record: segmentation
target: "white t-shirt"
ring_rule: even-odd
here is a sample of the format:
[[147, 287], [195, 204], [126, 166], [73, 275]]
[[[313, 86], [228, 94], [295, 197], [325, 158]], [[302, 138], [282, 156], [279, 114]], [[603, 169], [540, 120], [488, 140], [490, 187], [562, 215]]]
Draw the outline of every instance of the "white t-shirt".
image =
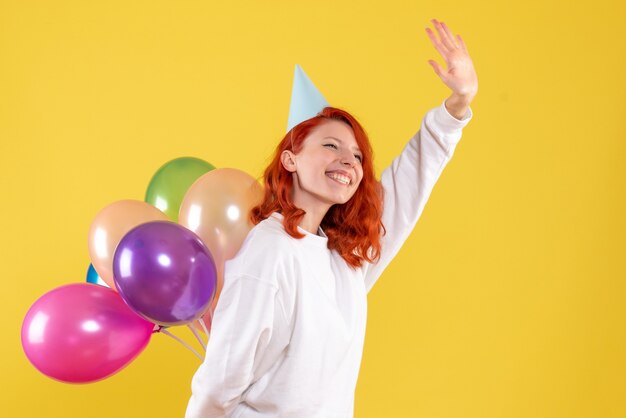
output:
[[460, 121], [451, 116], [443, 104], [427, 113], [418, 132], [381, 176], [384, 193], [383, 223], [388, 233], [382, 238], [381, 256], [377, 264], [364, 263], [361, 268], [353, 269], [337, 253], [327, 248], [327, 238], [320, 227], [319, 236], [299, 229], [306, 237], [297, 240], [286, 233], [282, 224], [282, 215], [276, 212], [252, 229], [235, 258], [226, 262], [224, 286], [214, 314], [212, 329], [205, 358], [192, 380], [192, 393], [186, 413], [186, 418], [243, 417], [345, 418], [353, 417], [354, 396], [364, 344], [367, 310], [367, 294], [412, 231], [440, 174], [452, 156], [462, 130], [472, 117], [471, 109]]

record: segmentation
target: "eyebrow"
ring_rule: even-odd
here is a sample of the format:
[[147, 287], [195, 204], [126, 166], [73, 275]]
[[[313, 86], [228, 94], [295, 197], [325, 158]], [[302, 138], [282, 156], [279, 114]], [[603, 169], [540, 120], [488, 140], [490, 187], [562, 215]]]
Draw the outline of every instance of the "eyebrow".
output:
[[[337, 141], [342, 144], [343, 144], [343, 141], [341, 139], [331, 136], [327, 136], [322, 139], [333, 139]], [[353, 150], [358, 152], [362, 152], [358, 146], [352, 148]]]

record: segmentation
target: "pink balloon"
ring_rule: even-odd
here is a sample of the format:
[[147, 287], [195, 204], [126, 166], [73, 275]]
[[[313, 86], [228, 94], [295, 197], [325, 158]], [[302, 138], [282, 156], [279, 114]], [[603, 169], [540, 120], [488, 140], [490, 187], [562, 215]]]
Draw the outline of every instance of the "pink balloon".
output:
[[22, 345], [25, 353], [32, 364], [44, 375], [66, 383], [85, 383], [97, 381], [110, 376], [121, 370], [139, 355], [147, 345], [151, 337], [154, 325], [135, 314], [114, 290], [90, 283], [76, 283], [57, 288], [43, 295], [31, 306], [24, 319], [21, 332]]

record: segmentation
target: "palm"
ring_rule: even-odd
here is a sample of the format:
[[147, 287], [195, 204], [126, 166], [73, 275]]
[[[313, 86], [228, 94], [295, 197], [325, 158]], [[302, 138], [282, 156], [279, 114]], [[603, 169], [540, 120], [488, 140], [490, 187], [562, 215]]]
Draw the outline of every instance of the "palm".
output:
[[433, 19], [432, 21], [439, 35], [439, 40], [435, 35], [430, 28], [425, 29], [436, 50], [440, 53], [446, 64], [448, 70], [443, 70], [439, 64], [433, 60], [427, 61], [432, 65], [435, 72], [450, 89], [455, 93], [461, 95], [473, 96], [477, 92], [478, 86], [477, 76], [471, 59], [464, 42], [459, 35], [455, 38], [449, 28], [443, 23]]

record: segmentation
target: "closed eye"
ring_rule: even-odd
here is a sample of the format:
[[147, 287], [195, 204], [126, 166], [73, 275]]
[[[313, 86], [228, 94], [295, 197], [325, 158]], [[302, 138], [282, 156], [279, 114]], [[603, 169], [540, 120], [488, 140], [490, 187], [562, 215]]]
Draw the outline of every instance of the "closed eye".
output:
[[[338, 149], [337, 145], [332, 143], [328, 143], [323, 145], [325, 147], [330, 147], [336, 150]], [[362, 156], [358, 154], [354, 154], [354, 157], [361, 163], [363, 162], [363, 158]]]

